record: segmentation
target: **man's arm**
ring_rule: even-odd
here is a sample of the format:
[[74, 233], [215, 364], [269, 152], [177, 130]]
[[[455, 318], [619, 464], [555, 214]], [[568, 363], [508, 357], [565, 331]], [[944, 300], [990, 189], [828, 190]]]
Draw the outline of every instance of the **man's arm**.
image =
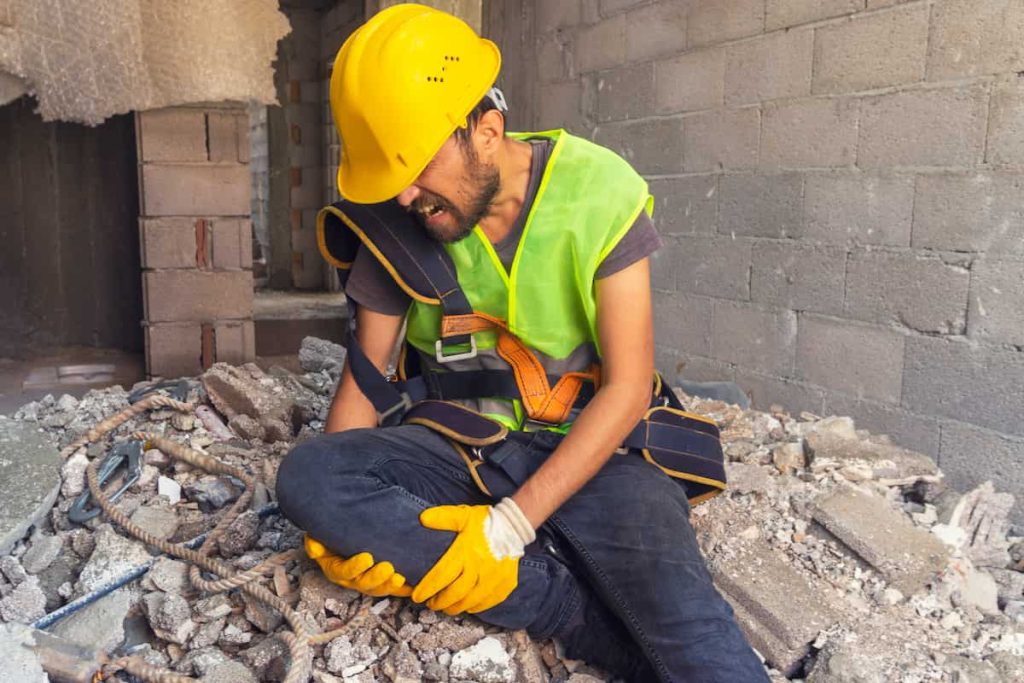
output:
[[[340, 381], [329, 411], [324, 431], [328, 433], [344, 431], [352, 428], [377, 427], [377, 414], [372, 404], [364, 395], [357, 385], [346, 360]], [[375, 312], [360, 305], [357, 309], [357, 320], [356, 335], [361, 347], [371, 362], [383, 373], [385, 370], [401, 330], [403, 317]]]
[[596, 281], [598, 335], [602, 352], [602, 375], [600, 388], [575, 421], [569, 433], [543, 465], [512, 497], [532, 526], [537, 528], [599, 471], [642, 417], [649, 406], [654, 368], [654, 343], [648, 258], [644, 259], [606, 278]]

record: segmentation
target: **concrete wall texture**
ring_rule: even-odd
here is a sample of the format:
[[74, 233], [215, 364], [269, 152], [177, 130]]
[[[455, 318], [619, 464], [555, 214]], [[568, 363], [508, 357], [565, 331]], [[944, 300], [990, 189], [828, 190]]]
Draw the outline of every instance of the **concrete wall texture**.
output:
[[621, 152], [648, 179], [656, 199], [656, 221], [667, 244], [652, 264], [659, 367], [671, 376], [738, 381], [761, 409], [777, 403], [792, 411], [849, 414], [862, 426], [936, 458], [954, 486], [969, 487], [989, 478], [1024, 498], [1024, 3], [1015, 0], [496, 0], [485, 9], [484, 30], [501, 44], [515, 127], [538, 129], [563, 126]]

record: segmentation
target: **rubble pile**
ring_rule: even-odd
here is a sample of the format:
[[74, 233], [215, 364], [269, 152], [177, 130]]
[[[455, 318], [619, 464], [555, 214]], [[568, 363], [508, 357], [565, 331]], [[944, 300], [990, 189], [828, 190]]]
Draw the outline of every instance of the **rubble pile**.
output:
[[[1008, 521], [1013, 499], [987, 484], [965, 495], [948, 489], [932, 460], [857, 429], [849, 418], [757, 412], [721, 402], [683, 397], [689, 408], [720, 423], [728, 459], [730, 490], [693, 510], [694, 527], [717, 583], [776, 680], [803, 679], [811, 683], [869, 683], [885, 681], [1024, 681], [1024, 538]], [[241, 572], [272, 555], [301, 546], [301, 532], [271, 508], [277, 465], [295, 443], [321, 432], [345, 350], [312, 338], [305, 343], [299, 358], [305, 373], [218, 364], [184, 387], [199, 407], [191, 415], [161, 408], [135, 418], [104, 439], [60, 459], [58, 452], [105, 418], [127, 407], [130, 393], [119, 387], [91, 392], [81, 399], [45, 397], [0, 420], [0, 471], [10, 471], [25, 457], [19, 479], [3, 475], [0, 486], [19, 490], [16, 502], [0, 490], [0, 567], [0, 622], [30, 624], [147, 563], [142, 575], [47, 627], [52, 633], [84, 647], [118, 656], [131, 652], [154, 665], [213, 682], [281, 681], [288, 667], [287, 626], [279, 614], [240, 591], [204, 594], [191, 585], [186, 562], [157, 554], [98, 516], [78, 524], [67, 517], [84, 490], [86, 465], [137, 430], [161, 434], [251, 473], [258, 480], [251, 505], [218, 541], [219, 557]], [[321, 631], [344, 628], [331, 642], [314, 646], [314, 682], [512, 681], [585, 683], [608, 680], [602, 672], [564, 657], [556, 642], [533, 643], [524, 632], [504, 632], [470, 617], [449, 618], [404, 600], [370, 598], [329, 583], [312, 561], [302, 560], [277, 567], [263, 582]], [[137, 479], [115, 502], [137, 525], [159, 538], [182, 543], [208, 531], [243, 491], [242, 481], [205, 472], [150, 449], [142, 454]], [[28, 636], [12, 627], [0, 628], [0, 651], [6, 657]]]

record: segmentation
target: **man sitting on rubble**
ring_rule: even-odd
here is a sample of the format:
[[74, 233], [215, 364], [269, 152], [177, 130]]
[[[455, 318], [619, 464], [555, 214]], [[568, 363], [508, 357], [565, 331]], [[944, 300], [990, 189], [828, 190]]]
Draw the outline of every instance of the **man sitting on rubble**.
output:
[[[452, 615], [468, 611], [491, 624], [561, 641], [567, 654], [631, 680], [760, 682], [768, 678], [709, 576], [687, 516], [701, 477], [673, 479], [634, 449], [620, 448], [652, 407], [653, 339], [648, 257], [660, 244], [651, 222], [648, 186], [618, 155], [567, 133], [505, 134], [505, 100], [493, 86], [501, 63], [498, 48], [451, 15], [419, 5], [399, 5], [378, 13], [346, 41], [334, 64], [329, 97], [343, 147], [338, 183], [345, 202], [322, 213], [321, 249], [343, 271], [358, 326], [322, 437], [298, 445], [284, 460], [277, 476], [277, 494], [282, 511], [308, 534], [306, 548], [332, 581], [371, 595], [406, 596]], [[457, 289], [472, 305], [466, 328], [444, 330], [451, 291], [431, 300], [412, 286], [409, 263], [399, 267], [400, 248], [376, 246], [366, 226], [376, 221], [388, 224], [411, 245], [413, 231], [427, 234], [456, 267]], [[373, 396], [385, 383], [367, 384], [356, 376], [384, 371], [406, 322], [404, 368], [413, 356], [437, 397], [460, 399], [410, 404], [406, 393], [397, 412], [376, 407]], [[366, 243], [349, 263], [332, 255], [325, 229], [357, 232]]]

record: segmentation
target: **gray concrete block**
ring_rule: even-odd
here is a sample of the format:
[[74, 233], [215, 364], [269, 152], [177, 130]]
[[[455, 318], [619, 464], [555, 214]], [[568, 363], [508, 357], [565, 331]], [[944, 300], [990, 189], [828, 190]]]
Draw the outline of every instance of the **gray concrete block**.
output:
[[789, 309], [837, 315], [841, 314], [843, 306], [846, 252], [843, 248], [758, 240], [753, 250], [750, 297], [753, 302]]
[[681, 239], [676, 262], [676, 288], [682, 292], [738, 300], [750, 300], [750, 275], [752, 239], [735, 239], [725, 236], [713, 236], [693, 235]]
[[851, 165], [855, 160], [858, 136], [859, 101], [853, 99], [829, 98], [825, 99], [807, 99], [776, 104], [772, 103], [764, 105], [759, 163], [762, 167], [774, 168], [830, 167]]
[[661, 235], [675, 235], [699, 233], [715, 233], [717, 229], [719, 195], [718, 190], [719, 175], [715, 174], [656, 179], [649, 182], [649, 190], [655, 199], [654, 212], [654, 221]]
[[987, 92], [984, 86], [961, 87], [899, 92], [863, 99], [861, 111], [860, 136], [858, 146], [858, 167], [922, 166], [972, 166], [982, 159], [987, 115]]
[[825, 396], [824, 414], [851, 416], [855, 421], [857, 427], [866, 429], [877, 435], [888, 435], [895, 444], [911, 449], [937, 459], [939, 453], [940, 431], [939, 420], [933, 417], [918, 415], [902, 409], [892, 404], [857, 398], [833, 391], [826, 391]]
[[708, 299], [681, 293], [671, 293], [655, 292], [652, 299], [654, 314], [655, 341], [656, 345], [702, 356], [709, 356], [712, 310], [712, 302]]
[[713, 47], [688, 52], [680, 56], [655, 62], [655, 98], [656, 110], [660, 113], [670, 113], [701, 110], [722, 106], [724, 94], [725, 50]]
[[813, 518], [857, 556], [879, 571], [891, 585], [907, 596], [915, 594], [943, 570], [948, 559], [948, 551], [938, 538], [914, 525], [902, 514], [890, 508], [886, 499], [864, 493], [852, 488], [843, 488], [816, 501]]
[[1024, 255], [1024, 204], [1020, 201], [1024, 193], [1024, 175], [1009, 173], [973, 173], [969, 174], [950, 174], [922, 175], [917, 179], [912, 246], [916, 248], [983, 252], [989, 255]]
[[757, 542], [735, 546], [735, 552], [726, 553], [723, 560], [711, 563], [710, 568], [714, 581], [737, 610], [737, 620], [752, 643], [776, 669], [792, 674], [820, 631], [828, 629], [840, 619], [825, 596], [831, 592], [829, 587], [794, 570], [789, 563], [764, 541]]
[[803, 178], [800, 174], [785, 173], [769, 175], [725, 175], [720, 178], [719, 233], [726, 234], [782, 238], [801, 234], [802, 224], [802, 196]]
[[991, 342], [1012, 344], [1024, 347], [1024, 260], [992, 260], [983, 258], [975, 261], [971, 269], [969, 326], [968, 333], [969, 337]]
[[[559, 2], [547, 2], [539, 3], [535, 6], [537, 26], [539, 31], [543, 32], [562, 27], [576, 26], [581, 20], [581, 5], [580, 0], [563, 0]], [[610, 0], [603, 0], [603, 4], [607, 4]]]
[[1024, 165], [1024, 81], [1015, 75], [1009, 79], [996, 83], [993, 87], [991, 98], [988, 137], [986, 148], [986, 162], [995, 165]]
[[916, 413], [940, 416], [1019, 436], [1024, 436], [1024, 423], [1020, 418], [1020, 409], [1024, 402], [1024, 352], [954, 340], [925, 337], [911, 337], [906, 342], [902, 406]]
[[772, 375], [788, 375], [792, 374], [797, 337], [797, 317], [792, 311], [767, 309], [749, 304], [720, 300], [716, 300], [713, 313], [711, 354], [714, 358], [741, 366], [746, 369]]
[[822, 414], [824, 398], [824, 389], [798, 380], [772, 376], [737, 368], [735, 375], [735, 380], [751, 398], [752, 403], [758, 410], [769, 410], [772, 405], [780, 405], [791, 414], [797, 415], [802, 411], [809, 411], [818, 415]]
[[988, 480], [995, 480], [998, 490], [1013, 493], [1018, 502], [1011, 514], [1011, 520], [1018, 524], [1024, 523], [1024, 506], [1020, 503], [1024, 498], [1024, 440], [954, 420], [944, 420], [941, 424], [941, 442], [938, 461], [947, 478], [948, 483], [960, 491], [968, 491]]
[[682, 246], [679, 241], [670, 236], [663, 247], [650, 256], [651, 280], [652, 287], [656, 290], [672, 292], [676, 291], [676, 283]]
[[761, 36], [756, 39], [728, 47], [725, 75], [725, 103], [731, 106], [754, 103], [779, 98], [809, 95], [811, 86], [814, 34], [813, 30], [794, 30]]
[[632, 10], [626, 14], [626, 57], [628, 61], [637, 61], [679, 52], [686, 48], [688, 5], [674, 0], [666, 0]]
[[0, 460], [3, 464], [3, 475], [0, 479], [0, 556], [6, 555], [31, 527], [38, 524], [50, 511], [56, 500], [61, 484], [60, 469], [62, 460], [56, 447], [45, 434], [33, 423], [0, 419]]
[[583, 88], [579, 80], [561, 83], [541, 84], [539, 88], [538, 108], [537, 113], [539, 130], [544, 130], [558, 128], [564, 128], [576, 134], [585, 134], [590, 127], [584, 115], [582, 107], [583, 103]]
[[764, 0], [694, 0], [691, 7], [688, 28], [689, 45], [694, 46], [714, 44], [763, 32], [764, 28]]
[[680, 173], [683, 169], [684, 161], [684, 121], [680, 118], [664, 118], [621, 123], [611, 123], [598, 126], [594, 133], [595, 141], [620, 153], [639, 173], [655, 175]]
[[574, 54], [576, 66], [581, 72], [585, 72], [612, 67], [622, 63], [626, 60], [626, 14], [621, 14], [580, 29], [575, 39]]
[[928, 33], [929, 5], [920, 4], [887, 12], [864, 16], [817, 29], [815, 33], [813, 93], [844, 93], [917, 82], [924, 78]]
[[894, 331], [804, 314], [799, 317], [799, 331], [796, 348], [796, 376], [806, 381], [860, 398], [866, 398], [893, 403], [899, 403], [905, 339]]
[[901, 325], [920, 332], [951, 334], [962, 334], [966, 326], [967, 298], [970, 276], [969, 271], [962, 267], [945, 263], [941, 259], [912, 252], [888, 252], [868, 250], [854, 250], [847, 265], [845, 311], [849, 317], [865, 321]]
[[[537, 35], [535, 49], [537, 53], [536, 61], [539, 66], [537, 76], [538, 83], [552, 83], [568, 81], [574, 77], [573, 69], [574, 63], [571, 40], [563, 30]], [[517, 103], [512, 102], [514, 108]]]
[[726, 169], [746, 169], [756, 166], [760, 131], [760, 111], [755, 107], [736, 110], [716, 110], [686, 117], [684, 126], [685, 170], [689, 172], [699, 172]]
[[640, 64], [599, 72], [593, 75], [597, 97], [596, 119], [600, 122], [641, 118], [654, 112], [654, 67], [652, 63], [646, 62]]
[[680, 376], [696, 381], [731, 381], [735, 371], [733, 366], [713, 359], [686, 353], [685, 351], [661, 346], [657, 346], [655, 354], [656, 367], [670, 383], [673, 378]]
[[838, 173], [813, 173], [805, 176], [804, 207], [805, 217], [803, 237], [818, 242], [837, 244], [863, 244], [897, 246], [910, 246], [912, 215], [914, 204], [914, 177], [909, 175], [872, 175], [842, 172]]
[[766, 30], [771, 31], [782, 28], [786, 28], [846, 14], [851, 14], [863, 9], [863, 0], [766, 0]]
[[1024, 71], [1024, 42], [1020, 39], [1024, 32], [1024, 5], [1017, 0], [947, 0], [934, 6], [928, 66], [928, 80], [944, 80], [984, 74]]

